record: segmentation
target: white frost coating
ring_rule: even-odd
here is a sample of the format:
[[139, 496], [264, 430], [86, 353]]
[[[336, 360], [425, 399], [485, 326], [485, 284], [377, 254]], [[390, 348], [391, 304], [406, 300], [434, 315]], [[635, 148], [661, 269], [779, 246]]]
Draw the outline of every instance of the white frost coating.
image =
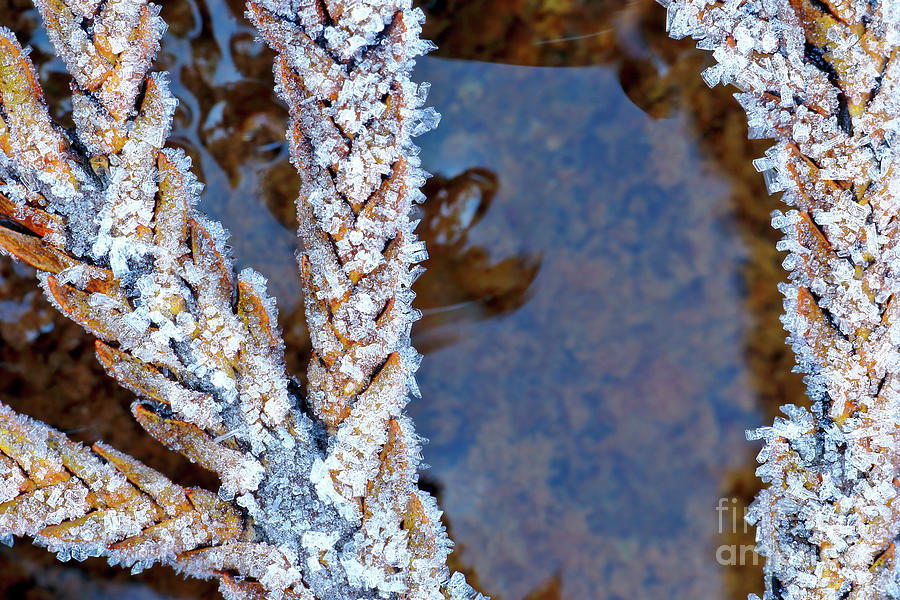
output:
[[772, 224], [785, 234], [777, 248], [788, 253], [784, 263], [791, 281], [779, 287], [785, 298], [783, 323], [808, 388], [812, 409], [788, 405], [772, 426], [747, 433], [749, 438], [765, 440], [757, 473], [767, 485], [754, 503], [748, 520], [757, 524], [757, 550], [767, 558], [765, 600], [804, 599], [833, 600], [900, 597], [900, 578], [893, 543], [900, 531], [900, 507], [896, 501], [900, 471], [900, 314], [896, 300], [900, 287], [900, 231], [896, 217], [900, 193], [895, 116], [900, 110], [900, 61], [897, 57], [899, 3], [842, 0], [825, 4], [796, 0], [761, 0], [709, 3], [704, 0], [667, 1], [667, 27], [673, 37], [693, 36], [701, 49], [711, 50], [718, 63], [702, 74], [708, 85], [732, 83], [743, 91], [736, 96], [747, 113], [751, 138], [772, 137], [777, 143], [753, 164], [764, 176], [770, 193], [784, 191], [783, 201], [795, 209], [773, 212]]
[[[420, 315], [410, 306], [414, 295], [409, 287], [421, 271], [414, 265], [427, 256], [408, 216], [413, 203], [423, 199], [418, 190], [428, 175], [421, 170], [412, 138], [436, 126], [440, 117], [432, 108], [422, 109], [428, 87], [408, 81], [415, 58], [434, 47], [419, 38], [423, 14], [407, 0], [342, 2], [336, 0], [281, 2], [265, 0], [250, 4], [249, 13], [266, 41], [279, 52], [274, 69], [277, 90], [287, 104], [293, 121], [288, 132], [292, 161], [303, 179], [297, 210], [305, 253], [301, 258], [307, 317], [315, 354], [308, 371], [308, 401], [327, 433], [328, 453], [306, 463], [314, 499], [334, 512], [327, 531], [344, 531], [343, 547], [330, 547], [317, 533], [301, 539], [308, 557], [306, 579], [318, 597], [335, 597], [334, 567], [341, 567], [344, 586], [385, 597], [393, 593], [405, 598], [445, 598], [450, 577], [445, 564], [449, 546], [435, 501], [417, 489], [415, 471], [420, 456], [411, 423], [401, 416], [409, 394], [419, 395], [413, 375], [422, 357], [409, 344], [410, 325]], [[323, 532], [323, 528], [299, 525], [310, 532]]]
[[[50, 214], [43, 238], [61, 258], [38, 277], [52, 303], [99, 338], [97, 355], [109, 373], [142, 398], [131, 409], [152, 436], [220, 475], [218, 496], [202, 490], [185, 491], [139, 464], [119, 465], [154, 502], [134, 493], [120, 473], [99, 460], [76, 480], [48, 481], [43, 488], [30, 492], [23, 473], [36, 480], [65, 470], [52, 454], [38, 460], [26, 452], [13, 463], [0, 458], [0, 500], [19, 497], [28, 514], [9, 512], [0, 521], [0, 533], [35, 534], [44, 526], [84, 515], [94, 498], [120, 490], [115, 509], [99, 510], [70, 530], [75, 537], [42, 540], [63, 559], [102, 555], [137, 571], [157, 562], [169, 563], [197, 577], [222, 575], [222, 591], [229, 597], [243, 597], [260, 584], [271, 599], [291, 592], [307, 600], [482, 598], [445, 567], [450, 546], [435, 499], [417, 488], [420, 441], [403, 412], [409, 395], [419, 395], [414, 376], [422, 356], [410, 346], [409, 329], [417, 317], [411, 287], [427, 254], [408, 215], [426, 178], [411, 139], [438, 125], [439, 114], [423, 106], [428, 87], [408, 80], [415, 58], [434, 46], [419, 39], [424, 14], [408, 1], [264, 0], [248, 7], [263, 36], [281, 53], [275, 67], [278, 90], [292, 110], [291, 154], [304, 182], [297, 209], [306, 250], [301, 263], [314, 349], [305, 404], [286, 375], [276, 307], [262, 276], [248, 269], [235, 276], [225, 229], [195, 209], [201, 188], [183, 151], [163, 148], [176, 106], [164, 74], [146, 75], [164, 28], [157, 7], [142, 0], [38, 2], [51, 39], [75, 78], [73, 108], [76, 144], [53, 126], [37, 89], [19, 106], [3, 105], [12, 153], [0, 152], [0, 186], [25, 224], [36, 207]], [[15, 86], [37, 78], [29, 61], [14, 52], [3, 54], [0, 77], [16, 76]], [[113, 462], [127, 459], [101, 446], [95, 451]], [[0, 32], [16, 48], [11, 32]]]

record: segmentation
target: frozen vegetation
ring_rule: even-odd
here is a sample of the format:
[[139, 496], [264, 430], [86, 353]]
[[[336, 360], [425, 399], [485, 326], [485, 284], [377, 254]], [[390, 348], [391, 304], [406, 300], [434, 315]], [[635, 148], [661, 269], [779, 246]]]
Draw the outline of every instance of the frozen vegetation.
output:
[[226, 598], [360, 599], [364, 598], [469, 599], [481, 597], [445, 564], [450, 547], [435, 499], [417, 487], [420, 441], [403, 409], [410, 394], [418, 394], [414, 374], [421, 357], [408, 342], [411, 324], [418, 316], [410, 287], [426, 254], [409, 215], [424, 179], [411, 138], [435, 127], [440, 116], [423, 105], [428, 87], [408, 80], [415, 58], [433, 47], [418, 38], [423, 16], [408, 0], [264, 0], [248, 3], [248, 16], [278, 54], [274, 68], [277, 89], [291, 111], [290, 154], [303, 182], [297, 206], [302, 252], [300, 266], [314, 352], [304, 392], [286, 372], [275, 304], [261, 275], [249, 269], [235, 275], [224, 228], [196, 209], [201, 189], [183, 152], [165, 147], [176, 105], [163, 73], [147, 74], [165, 28], [158, 6], [137, 0], [37, 0], [47, 33], [72, 75], [73, 132], [52, 123], [32, 64], [10, 30], [0, 31], [0, 249], [39, 268], [39, 283], [56, 307], [97, 337], [97, 356], [109, 373], [138, 396], [132, 413], [153, 437], [220, 476], [218, 493], [184, 488], [102, 443], [86, 449], [45, 426], [3, 407], [0, 413], [0, 535], [28, 536], [65, 559], [101, 555], [136, 570], [161, 562], [200, 578], [219, 577]]
[[784, 263], [789, 281], [781, 285], [785, 310], [783, 322], [808, 388], [811, 408], [788, 405], [774, 424], [748, 433], [748, 438], [764, 440], [757, 473], [767, 485], [751, 508], [750, 520], [757, 525], [757, 550], [766, 557], [765, 599], [900, 598], [900, 583], [894, 541], [900, 531], [900, 501], [898, 497], [900, 454], [900, 303], [896, 297], [900, 288], [900, 180], [896, 146], [900, 141], [900, 55], [895, 51], [900, 37], [900, 5], [894, 0], [884, 2], [792, 0], [726, 1], [674, 0], [666, 3], [670, 35], [698, 39], [698, 47], [712, 51], [717, 63], [702, 74], [708, 85], [733, 84], [741, 91], [735, 96], [747, 112], [750, 138], [772, 138], [777, 142], [754, 164], [764, 176], [770, 193], [780, 192], [790, 210], [773, 212], [771, 224], [785, 234], [778, 247], [787, 253]]

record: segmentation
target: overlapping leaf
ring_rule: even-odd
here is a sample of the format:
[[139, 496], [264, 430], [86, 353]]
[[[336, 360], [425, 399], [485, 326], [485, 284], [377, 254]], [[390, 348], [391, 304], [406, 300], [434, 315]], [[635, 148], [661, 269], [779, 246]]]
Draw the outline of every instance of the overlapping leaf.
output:
[[415, 56], [429, 48], [417, 39], [421, 15], [405, 2], [251, 2], [249, 11], [266, 38], [281, 51], [275, 75], [293, 114], [292, 154], [305, 182], [298, 209], [306, 253], [300, 261], [315, 352], [306, 403], [290, 393], [274, 302], [265, 292], [265, 279], [250, 269], [234, 275], [223, 228], [194, 209], [200, 189], [182, 152], [164, 147], [176, 104], [163, 74], [147, 74], [164, 28], [157, 7], [144, 1], [55, 0], [37, 2], [51, 39], [72, 74], [74, 132], [63, 132], [49, 117], [33, 67], [10, 31], [0, 33], [0, 247], [39, 269], [41, 285], [58, 308], [97, 337], [97, 356], [112, 376], [139, 396], [132, 412], [150, 435], [220, 476], [219, 494], [182, 488], [102, 444], [86, 451], [45, 427], [5, 410], [0, 427], [5, 503], [0, 506], [0, 533], [25, 535], [71, 556], [102, 554], [118, 562], [142, 566], [163, 561], [198, 577], [218, 577], [227, 598], [369, 598], [395, 594], [405, 598], [472, 598], [475, 594], [459, 574], [449, 577], [445, 563], [449, 546], [434, 499], [417, 488], [418, 442], [403, 411], [419, 357], [409, 345], [414, 263], [425, 255], [407, 215], [423, 179], [409, 137], [430, 127], [433, 113], [418, 110], [422, 92], [407, 80]]
[[782, 285], [786, 312], [783, 321], [813, 402], [810, 410], [794, 406], [782, 407], [788, 417], [750, 435], [765, 440], [758, 474], [768, 485], [756, 500], [750, 517], [757, 523], [757, 550], [767, 557], [765, 598], [894, 598], [900, 593], [893, 541], [900, 532], [900, 507], [897, 502], [900, 461], [900, 332], [898, 328], [898, 182], [896, 173], [900, 69], [896, 49], [900, 36], [896, 3], [813, 2], [809, 0], [767, 0], [763, 2], [702, 2], [677, 0], [667, 3], [671, 35], [698, 37], [699, 47], [713, 51], [718, 63], [703, 73], [708, 84], [733, 83], [743, 91], [736, 96], [747, 112], [751, 137], [772, 137], [778, 142], [755, 165], [764, 175], [771, 192], [784, 190], [783, 201], [794, 208], [773, 213], [773, 225], [785, 234], [778, 248], [789, 252], [784, 263], [791, 281]]

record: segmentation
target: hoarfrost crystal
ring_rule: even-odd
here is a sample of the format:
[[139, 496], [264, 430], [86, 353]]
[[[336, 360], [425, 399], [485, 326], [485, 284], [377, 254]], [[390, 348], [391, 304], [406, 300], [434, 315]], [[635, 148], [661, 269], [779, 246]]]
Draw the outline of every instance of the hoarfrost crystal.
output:
[[132, 412], [151, 436], [220, 476], [219, 493], [175, 485], [162, 475], [100, 443], [86, 449], [45, 426], [0, 406], [0, 536], [27, 535], [65, 559], [102, 555], [137, 572], [159, 561], [197, 577], [217, 578], [226, 598], [361, 599], [365, 598], [472, 599], [479, 597], [458, 573], [451, 576], [445, 564], [450, 547], [435, 500], [416, 486], [420, 442], [403, 412], [421, 356], [410, 345], [412, 285], [425, 254], [408, 216], [424, 179], [411, 138], [437, 125], [438, 114], [421, 106], [427, 89], [408, 80], [415, 58], [433, 47], [418, 37], [423, 16], [408, 0], [264, 0], [248, 3], [248, 15], [279, 54], [275, 66], [277, 88], [291, 110], [291, 156], [304, 181], [297, 209], [304, 248], [300, 266], [314, 348], [305, 403], [289, 387], [274, 300], [266, 294], [266, 279], [250, 269], [234, 274], [224, 229], [195, 209], [201, 189], [183, 152], [165, 147], [176, 105], [165, 74], [147, 74], [165, 28], [157, 6], [141, 0], [37, 2], [50, 38], [72, 74], [74, 132], [65, 133], [50, 121], [33, 66], [11, 32], [0, 32], [0, 248], [38, 268], [40, 285], [57, 308], [98, 337], [96, 354], [111, 376], [139, 395]]
[[711, 3], [704, 0], [672, 0], [665, 3], [672, 37], [693, 36], [702, 49], [712, 50], [717, 63], [702, 74], [708, 84], [732, 83], [742, 91], [735, 95], [747, 113], [751, 138], [770, 137], [777, 141], [754, 165], [763, 173], [770, 193], [781, 191], [790, 211], [774, 211], [772, 224], [786, 235], [777, 248], [789, 252], [784, 262], [790, 281], [779, 288], [785, 297], [783, 322], [808, 387], [811, 409], [788, 405], [773, 425], [749, 433], [748, 438], [765, 440], [757, 473], [767, 485], [752, 505], [750, 519], [757, 524], [757, 551], [767, 557], [765, 599], [900, 598], [900, 574], [894, 542], [900, 531], [900, 504], [897, 500], [900, 470], [900, 233], [896, 114], [900, 114], [900, 59], [896, 0], [880, 2], [793, 0], [731, 0]]

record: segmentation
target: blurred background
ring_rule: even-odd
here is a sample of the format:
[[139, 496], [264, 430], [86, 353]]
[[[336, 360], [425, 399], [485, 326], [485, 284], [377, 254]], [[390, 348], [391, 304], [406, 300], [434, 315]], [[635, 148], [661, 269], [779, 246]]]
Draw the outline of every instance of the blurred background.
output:
[[[498, 600], [590, 600], [683, 597], [735, 600], [762, 589], [761, 567], [752, 551], [753, 533], [740, 518], [760, 485], [753, 474], [758, 445], [745, 442], [744, 430], [770, 423], [780, 404], [804, 400], [778, 318], [781, 301], [775, 285], [783, 276], [768, 215], [777, 205], [750, 164], [770, 143], [748, 140], [744, 116], [727, 88], [707, 89], [698, 75], [712, 58], [664, 34], [665, 10], [650, 0], [429, 0], [420, 4], [428, 16], [425, 34], [441, 48], [419, 62], [414, 79], [433, 83], [429, 100], [444, 116], [439, 129], [419, 138], [423, 167], [433, 174], [418, 231], [429, 247], [428, 272], [416, 283], [417, 305], [425, 315], [413, 330], [413, 344], [426, 356], [418, 375], [423, 397], [408, 406], [420, 434], [425, 437], [423, 485], [438, 496], [457, 548], [451, 560], [480, 590]], [[170, 144], [185, 148], [207, 188], [201, 207], [231, 230], [236, 263], [265, 273], [278, 300], [291, 370], [302, 377], [309, 351], [295, 258], [294, 201], [299, 185], [283, 138], [287, 115], [272, 91], [271, 53], [256, 41], [238, 0], [172, 0], [164, 3], [163, 16], [170, 25], [156, 67], [168, 71], [180, 103]], [[217, 488], [213, 478], [144, 435], [129, 414], [132, 396], [108, 380], [94, 359], [92, 340], [53, 311], [36, 290], [31, 269], [0, 258], [0, 400], [86, 442], [102, 439], [169, 474], [177, 482]], [[97, 559], [65, 564], [23, 540], [0, 552], [0, 598], [179, 599], [219, 597], [212, 582], [185, 581], [168, 568], [155, 568], [134, 577]], [[0, 0], [0, 21], [31, 47], [52, 111], [64, 126], [71, 126], [67, 75], [27, 1]]]

